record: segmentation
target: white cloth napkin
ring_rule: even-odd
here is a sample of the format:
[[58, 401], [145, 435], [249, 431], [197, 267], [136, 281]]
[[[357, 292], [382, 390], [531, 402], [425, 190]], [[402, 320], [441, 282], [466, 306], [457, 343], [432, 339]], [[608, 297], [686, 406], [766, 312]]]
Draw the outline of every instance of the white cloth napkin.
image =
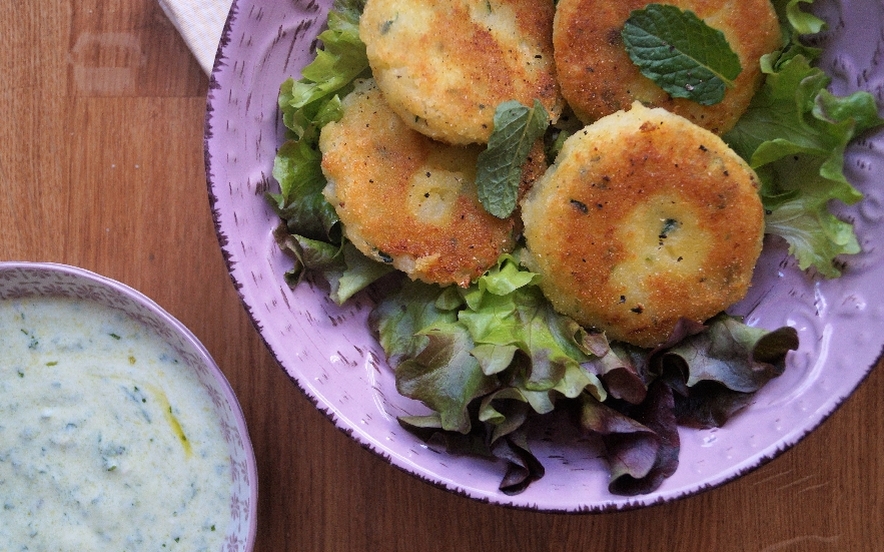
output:
[[207, 75], [211, 73], [220, 39], [232, 0], [158, 0], [161, 7], [168, 17], [184, 38], [185, 42]]

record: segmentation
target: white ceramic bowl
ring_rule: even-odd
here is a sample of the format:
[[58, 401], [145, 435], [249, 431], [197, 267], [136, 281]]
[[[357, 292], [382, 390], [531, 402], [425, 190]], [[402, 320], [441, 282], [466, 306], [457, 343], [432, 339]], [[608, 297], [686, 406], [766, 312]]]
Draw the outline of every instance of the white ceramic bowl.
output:
[[253, 549], [257, 527], [257, 473], [255, 460], [243, 413], [230, 385], [205, 348], [187, 328], [153, 301], [141, 293], [121, 283], [80, 268], [62, 264], [22, 262], [0, 262], [0, 299], [19, 299], [33, 297], [56, 297], [92, 302], [124, 313], [159, 336], [164, 344], [174, 351], [187, 369], [192, 370], [206, 390], [212, 402], [230, 457], [229, 469], [231, 490], [230, 509], [231, 514], [222, 545], [223, 552], [248, 552]]

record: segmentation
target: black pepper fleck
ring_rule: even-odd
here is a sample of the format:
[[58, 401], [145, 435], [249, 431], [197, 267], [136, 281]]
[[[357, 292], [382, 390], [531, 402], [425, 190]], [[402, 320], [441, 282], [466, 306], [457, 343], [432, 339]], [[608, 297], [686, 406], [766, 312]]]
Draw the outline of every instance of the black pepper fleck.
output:
[[579, 211], [584, 214], [588, 214], [588, 208], [586, 204], [575, 199], [571, 199], [570, 204]]

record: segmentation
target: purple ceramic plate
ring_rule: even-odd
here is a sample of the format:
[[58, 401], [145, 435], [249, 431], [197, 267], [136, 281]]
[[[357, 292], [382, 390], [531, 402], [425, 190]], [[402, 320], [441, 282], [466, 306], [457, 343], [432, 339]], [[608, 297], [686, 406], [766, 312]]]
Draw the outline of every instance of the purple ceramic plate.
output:
[[153, 332], [174, 351], [186, 369], [193, 371], [209, 395], [230, 455], [230, 468], [232, 492], [230, 502], [231, 519], [224, 531], [223, 552], [252, 552], [257, 532], [257, 495], [258, 487], [256, 463], [244, 416], [238, 401], [229, 383], [206, 349], [186, 327], [145, 295], [117, 281], [74, 266], [52, 263], [22, 262], [0, 262], [0, 299], [18, 299], [28, 297], [53, 297], [78, 299], [113, 309], [123, 313]]
[[[307, 282], [292, 291], [282, 278], [293, 263], [277, 249], [272, 233], [279, 221], [262, 196], [277, 189], [271, 175], [273, 159], [285, 131], [276, 108], [279, 84], [307, 64], [330, 2], [326, 0], [235, 0], [226, 25], [210, 83], [205, 145], [209, 191], [218, 235], [232, 278], [253, 321], [281, 366], [312, 402], [353, 439], [405, 471], [448, 490], [491, 503], [547, 511], [604, 511], [631, 508], [673, 500], [728, 482], [774, 458], [813, 430], [843, 402], [867, 375], [883, 351], [884, 304], [875, 296], [884, 276], [884, 187], [884, 133], [858, 140], [847, 152], [847, 176], [868, 197], [842, 214], [854, 220], [864, 251], [848, 260], [844, 277], [827, 282], [799, 271], [778, 243], [767, 243], [750, 294], [733, 312], [746, 315], [750, 324], [772, 329], [786, 324], [798, 329], [802, 347], [790, 356], [786, 373], [759, 392], [754, 403], [719, 430], [683, 430], [679, 470], [654, 493], [637, 497], [614, 496], [607, 491], [608, 471], [586, 446], [550, 427], [531, 447], [546, 468], [546, 476], [515, 497], [497, 491], [505, 468], [502, 464], [435, 453], [397, 425], [398, 415], [426, 413], [424, 406], [397, 395], [391, 370], [365, 323], [371, 300], [362, 295], [342, 309], [329, 300], [323, 285]], [[884, 6], [873, 0], [817, 0], [815, 9], [830, 25], [823, 39], [825, 69], [834, 76], [833, 91], [842, 94], [866, 88], [884, 105], [884, 73], [878, 67], [884, 42]]]

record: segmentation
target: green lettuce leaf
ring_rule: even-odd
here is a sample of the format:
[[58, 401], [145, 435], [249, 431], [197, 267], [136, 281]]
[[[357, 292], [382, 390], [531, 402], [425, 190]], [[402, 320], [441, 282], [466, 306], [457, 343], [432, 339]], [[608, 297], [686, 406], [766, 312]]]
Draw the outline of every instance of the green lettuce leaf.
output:
[[[613, 478], [610, 490], [619, 494], [643, 493], [655, 489], [677, 466], [678, 437], [675, 428], [677, 419], [690, 423], [710, 417], [709, 410], [718, 422], [745, 406], [759, 387], [782, 372], [786, 353], [797, 346], [797, 333], [789, 327], [770, 332], [745, 326], [740, 319], [721, 314], [707, 325], [681, 324], [665, 347], [653, 351], [611, 342], [602, 333], [584, 330], [571, 319], [554, 311], [537, 286], [539, 277], [519, 264], [519, 250], [506, 256], [468, 288], [434, 286], [410, 280], [378, 302], [368, 319], [394, 371], [398, 392], [424, 403], [434, 412], [427, 416], [405, 417], [399, 422], [417, 435], [456, 454], [476, 454], [505, 461], [508, 469], [500, 490], [515, 494], [542, 475], [542, 469], [524, 440], [526, 422], [536, 417], [552, 415], [562, 404], [566, 410], [578, 405], [582, 428], [603, 437]], [[708, 396], [689, 390], [710, 388]]]
[[664, 375], [670, 369], [678, 372], [679, 382], [671, 384], [683, 392], [686, 387], [690, 388], [702, 381], [715, 381], [734, 391], [749, 393], [757, 391], [771, 379], [782, 374], [787, 351], [796, 349], [798, 344], [797, 330], [788, 326], [773, 332], [745, 325], [740, 319], [722, 314], [709, 321], [705, 331], [688, 337], [662, 352], [655, 354], [656, 371]]
[[430, 327], [453, 323], [457, 320], [456, 312], [446, 303], [447, 293], [436, 286], [427, 285], [419, 282], [407, 282], [398, 289], [385, 295], [384, 299], [378, 302], [369, 314], [369, 327], [377, 336], [379, 342], [390, 362], [394, 367], [417, 354], [428, 345], [428, 338], [422, 335], [422, 329]]
[[492, 451], [496, 457], [506, 460], [508, 464], [508, 468], [498, 488], [504, 493], [510, 495], [515, 495], [523, 491], [533, 482], [543, 477], [546, 469], [531, 451], [529, 445], [526, 431], [521, 428], [505, 438], [495, 441], [492, 447]]
[[674, 410], [673, 394], [671, 388], [660, 382], [653, 382], [646, 398], [640, 405], [616, 404], [609, 406], [587, 396], [581, 401], [580, 424], [584, 430], [601, 436], [611, 475], [609, 490], [612, 494], [631, 496], [648, 493], [654, 490], [677, 469], [680, 442]]
[[[653, 379], [648, 373], [646, 363], [647, 351], [633, 346], [621, 343], [614, 343], [609, 345], [605, 339], [605, 349], [601, 350], [595, 348], [597, 356], [584, 364], [584, 368], [593, 373], [598, 375], [609, 395], [613, 398], [634, 404], [639, 404], [645, 399], [649, 382]], [[603, 340], [603, 334], [599, 334]]]
[[417, 335], [426, 339], [425, 346], [414, 356], [396, 366], [396, 382], [398, 392], [404, 396], [419, 400], [440, 414], [442, 429], [464, 433], [470, 432], [471, 424], [467, 409], [472, 400], [485, 395], [498, 388], [499, 384], [495, 377], [485, 375], [476, 359], [469, 354], [473, 344], [468, 331], [461, 325], [454, 323], [437, 323], [422, 329]]
[[858, 92], [838, 98], [826, 90], [832, 79], [812, 64], [818, 51], [805, 47], [799, 40], [799, 32], [817, 32], [824, 25], [817, 18], [800, 10], [798, 5], [808, 0], [790, 0], [776, 5], [792, 24], [791, 37], [782, 50], [762, 59], [762, 69], [766, 76], [763, 86], [754, 97], [747, 111], [723, 139], [756, 170], [762, 182], [761, 197], [767, 212], [765, 232], [783, 237], [801, 269], [813, 268], [825, 277], [838, 277], [840, 273], [837, 256], [859, 253], [860, 249], [852, 225], [835, 217], [831, 211], [831, 202], [835, 200], [848, 205], [856, 203], [863, 197], [847, 180], [843, 171], [845, 150], [849, 142], [861, 134], [884, 123], [878, 115], [874, 98], [866, 92]]
[[394, 270], [391, 266], [375, 262], [361, 253], [350, 242], [345, 240], [338, 244], [308, 238], [299, 234], [291, 234], [284, 225], [277, 229], [275, 236], [278, 246], [295, 259], [295, 266], [284, 275], [291, 288], [297, 286], [306, 274], [313, 272], [321, 274], [330, 287], [328, 296], [337, 304], [342, 304], [354, 295], [382, 277]]
[[339, 220], [332, 206], [327, 202], [321, 192], [327, 183], [320, 167], [321, 156], [317, 146], [308, 140], [290, 140], [283, 143], [278, 150], [274, 160], [273, 175], [282, 190], [279, 194], [268, 194], [268, 198], [290, 232], [313, 239], [335, 242], [340, 240], [340, 231], [337, 227]]
[[602, 400], [607, 395], [599, 379], [580, 364], [590, 357], [582, 342], [585, 331], [573, 320], [554, 311], [536, 284], [537, 276], [520, 267], [516, 256], [504, 255], [497, 264], [468, 289], [461, 292], [465, 302], [458, 314], [458, 321], [468, 329], [476, 345], [473, 354], [486, 366], [492, 366], [500, 373], [498, 356], [510, 361], [508, 367], [517, 359], [522, 369], [510, 374], [512, 384], [518, 387], [535, 410], [541, 414], [551, 411], [557, 396], [574, 398], [587, 389]]
[[287, 139], [278, 150], [274, 162], [272, 176], [279, 183], [280, 193], [267, 193], [267, 199], [284, 223], [285, 232], [277, 232], [277, 242], [295, 261], [295, 266], [287, 272], [286, 278], [290, 285], [298, 285], [306, 270], [320, 272], [331, 285], [330, 297], [337, 303], [341, 304], [391, 270], [389, 266], [374, 261], [364, 256], [343, 237], [338, 215], [322, 194], [327, 182], [321, 170], [321, 155], [318, 144], [322, 126], [342, 118], [342, 98], [352, 90], [354, 79], [370, 75], [364, 44], [359, 37], [358, 24], [364, 2], [360, 0], [337, 0], [328, 16], [327, 29], [317, 36], [322, 45], [313, 61], [304, 68], [299, 79], [289, 78], [281, 85], [278, 100], [283, 122], [287, 129]]
[[787, 353], [798, 348], [798, 336], [795, 328], [783, 327], [772, 331], [746, 326], [740, 319], [722, 314], [709, 321], [706, 331], [689, 336], [672, 347], [652, 355], [650, 370], [658, 374], [660, 381], [665, 381], [675, 392], [675, 414], [680, 425], [703, 428], [720, 427], [737, 412], [750, 404], [754, 394], [771, 380], [784, 372]]
[[793, 32], [799, 35], [807, 35], [816, 34], [824, 30], [825, 22], [811, 13], [801, 9], [801, 3], [812, 4], [814, 0], [773, 0], [773, 4], [780, 20], [787, 29], [787, 36]]
[[318, 39], [322, 44], [322, 48], [317, 50], [314, 60], [303, 68], [300, 80], [291, 80], [291, 90], [280, 96], [280, 106], [283, 111], [285, 124], [299, 136], [304, 135], [317, 114], [322, 113], [324, 104], [348, 86], [369, 68], [364, 44], [359, 37], [358, 25], [359, 14], [351, 3], [347, 5], [339, 1], [333, 7], [328, 16], [327, 29], [318, 35]]
[[555, 312], [535, 283], [536, 275], [520, 268], [515, 257], [504, 255], [496, 266], [467, 289], [445, 288], [410, 281], [380, 301], [372, 311], [369, 321], [395, 370], [397, 385], [402, 394], [421, 401], [440, 413], [446, 429], [469, 431], [467, 407], [474, 398], [506, 385], [518, 389], [521, 397], [538, 413], [552, 412], [557, 397], [575, 398], [587, 390], [602, 400], [606, 393], [598, 377], [580, 365], [589, 358], [580, 341], [584, 331], [572, 320]]
[[369, 322], [394, 367], [397, 390], [404, 396], [422, 401], [440, 415], [441, 429], [467, 434], [472, 428], [467, 408], [471, 401], [498, 388], [499, 384], [496, 376], [484, 374], [478, 360], [469, 354], [475, 344], [465, 327], [457, 323], [455, 312], [437, 307], [440, 291], [438, 287], [411, 281], [404, 284], [399, 291], [386, 296], [371, 312]]
[[[278, 102], [283, 121], [290, 133], [289, 140], [281, 147], [274, 165], [273, 176], [280, 183], [281, 193], [273, 198], [275, 206], [281, 211], [296, 209], [303, 211], [302, 216], [288, 222], [290, 226], [316, 224], [305, 220], [313, 212], [320, 221], [329, 217], [326, 213], [314, 212], [324, 210], [321, 193], [325, 183], [320, 167], [321, 156], [318, 150], [319, 132], [324, 125], [341, 117], [341, 97], [351, 90], [353, 81], [368, 71], [368, 63], [364, 45], [358, 35], [358, 18], [347, 4], [344, 8], [339, 1], [329, 14], [327, 29], [317, 37], [322, 44], [313, 61], [305, 67], [299, 80], [289, 78], [281, 85]], [[296, 208], [292, 204], [307, 203]], [[336, 7], [346, 11], [336, 11]], [[309, 236], [309, 232], [299, 232]]]
[[[522, 421], [527, 418], [527, 410], [519, 401], [503, 400], [498, 402], [509, 403], [509, 409], [504, 405], [497, 405], [501, 410], [507, 412], [505, 419], [510, 420], [518, 418], [520, 422], [510, 423], [513, 427], [505, 433], [496, 438], [488, 428], [488, 424], [477, 423], [475, 409], [471, 409], [471, 418], [473, 422], [469, 433], [461, 433], [442, 429], [441, 417], [436, 413], [425, 416], [404, 416], [399, 418], [400, 425], [424, 441], [430, 449], [442, 453], [457, 455], [468, 455], [477, 457], [504, 461], [507, 466], [506, 472], [499, 484], [499, 491], [509, 495], [514, 495], [523, 491], [533, 482], [543, 477], [545, 470], [542, 464], [530, 450], [526, 431]], [[521, 413], [516, 414], [513, 407]]]
[[487, 433], [481, 424], [472, 424], [469, 432], [465, 433], [444, 430], [439, 412], [426, 415], [418, 416], [402, 416], [397, 419], [399, 425], [424, 441], [430, 449], [440, 453], [481, 457], [491, 459], [495, 458], [487, 438]]

